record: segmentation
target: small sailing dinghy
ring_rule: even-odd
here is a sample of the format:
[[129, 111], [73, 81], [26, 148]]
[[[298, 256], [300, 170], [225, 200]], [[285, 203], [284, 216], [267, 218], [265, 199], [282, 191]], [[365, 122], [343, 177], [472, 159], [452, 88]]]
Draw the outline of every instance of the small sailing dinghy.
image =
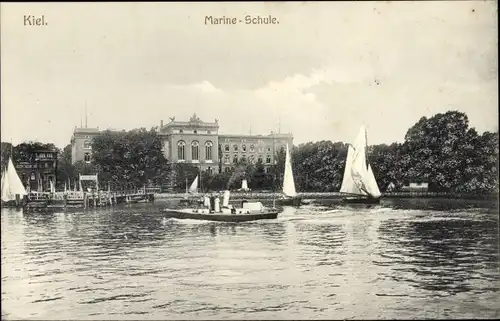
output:
[[366, 157], [367, 141], [367, 135], [366, 128], [362, 126], [356, 139], [353, 145], [349, 144], [346, 162], [342, 184], [340, 192], [346, 195], [343, 200], [347, 203], [376, 204], [380, 203], [380, 198], [381, 194], [376, 180], [371, 167]]
[[243, 179], [242, 181], [242, 185], [240, 189], [237, 191], [244, 191], [242, 192], [249, 191], [251, 190], [248, 187], [248, 183], [246, 179]]
[[300, 206], [302, 202], [301, 197], [298, 196], [295, 187], [290, 154], [288, 144], [286, 146], [286, 153], [284, 174], [283, 183], [282, 194], [282, 198], [277, 199], [276, 203], [280, 205], [296, 206]]
[[199, 175], [198, 174], [191, 184], [189, 188], [188, 187], [187, 177], [186, 180], [186, 193], [183, 199], [181, 199], [180, 203], [186, 205], [188, 205], [194, 202], [196, 200], [193, 198], [197, 198], [198, 194]]
[[27, 193], [16, 171], [11, 157], [9, 157], [8, 166], [2, 174], [1, 183], [1, 201], [2, 207], [16, 206], [20, 206], [23, 198]]
[[275, 209], [266, 209], [261, 202], [254, 202], [242, 201], [242, 208], [236, 208], [229, 204], [230, 192], [226, 190], [224, 193], [222, 206], [220, 206], [220, 198], [212, 196], [211, 198], [205, 197], [205, 201], [206, 207], [199, 208], [197, 207], [189, 209], [172, 209], [168, 208], [164, 209], [165, 216], [168, 218], [185, 219], [206, 220], [211, 221], [234, 222], [244, 222], [267, 219], [276, 219], [279, 212]]

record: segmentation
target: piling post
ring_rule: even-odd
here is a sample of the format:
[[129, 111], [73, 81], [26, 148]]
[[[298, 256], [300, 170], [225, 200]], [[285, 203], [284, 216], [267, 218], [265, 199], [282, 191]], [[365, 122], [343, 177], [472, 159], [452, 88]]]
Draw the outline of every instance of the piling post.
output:
[[15, 194], [15, 200], [16, 208], [19, 208], [21, 203], [21, 201], [20, 194]]
[[87, 193], [84, 193], [84, 207], [86, 210], [87, 206], [88, 198]]
[[67, 207], [67, 203], [68, 195], [65, 193], [63, 196], [63, 203], [65, 209]]

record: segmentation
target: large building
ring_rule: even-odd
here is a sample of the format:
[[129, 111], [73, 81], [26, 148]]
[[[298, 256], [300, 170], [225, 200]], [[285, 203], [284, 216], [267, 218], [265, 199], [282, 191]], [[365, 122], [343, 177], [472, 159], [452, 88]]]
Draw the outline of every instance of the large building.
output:
[[75, 127], [73, 135], [71, 139], [72, 163], [73, 164], [79, 161], [84, 161], [90, 164], [91, 158], [92, 148], [91, 144], [93, 138], [97, 136], [100, 132], [98, 128], [79, 128]]
[[32, 190], [50, 190], [50, 182], [56, 183], [57, 161], [57, 151], [53, 150], [35, 150], [29, 154], [23, 159], [17, 162], [15, 166], [17, 172], [24, 185]]
[[[183, 163], [198, 166], [202, 170], [214, 173], [219, 171], [219, 169], [226, 170], [238, 162], [244, 161], [250, 163], [256, 163], [260, 160], [267, 168], [275, 163], [277, 152], [288, 144], [291, 149], [293, 145], [293, 137], [292, 133], [284, 134], [272, 132], [268, 135], [219, 135], [219, 124], [217, 119], [212, 122], [204, 122], [194, 114], [188, 121], [176, 121], [174, 116], [169, 123], [164, 125], [162, 120], [158, 133], [162, 140], [162, 150], [166, 158], [172, 163]], [[99, 128], [75, 128], [71, 141], [72, 151], [72, 163], [82, 160], [90, 163], [92, 153], [91, 144], [92, 138], [99, 134]]]
[[266, 135], [219, 135], [219, 125], [217, 119], [213, 122], [204, 122], [195, 115], [188, 121], [175, 121], [174, 117], [169, 124], [160, 126], [159, 134], [163, 140], [163, 151], [166, 158], [173, 163], [186, 163], [198, 166], [203, 170], [212, 171], [225, 170], [239, 162], [256, 163], [260, 160], [266, 167], [275, 164], [275, 159], [277, 152], [288, 144], [291, 149], [293, 142], [293, 137], [291, 133], [287, 134], [273, 133]]

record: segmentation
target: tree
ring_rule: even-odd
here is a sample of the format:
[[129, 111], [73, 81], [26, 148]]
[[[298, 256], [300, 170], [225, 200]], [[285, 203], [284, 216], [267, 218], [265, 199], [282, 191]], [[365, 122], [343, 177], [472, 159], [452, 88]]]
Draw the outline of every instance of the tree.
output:
[[127, 131], [118, 132], [108, 131], [103, 132], [92, 140], [92, 161], [98, 168], [104, 181], [109, 182], [114, 185], [129, 188], [139, 187], [152, 184], [160, 185], [169, 180], [169, 175], [171, 171], [170, 167], [162, 152], [162, 144], [155, 128], [148, 130], [143, 128]]

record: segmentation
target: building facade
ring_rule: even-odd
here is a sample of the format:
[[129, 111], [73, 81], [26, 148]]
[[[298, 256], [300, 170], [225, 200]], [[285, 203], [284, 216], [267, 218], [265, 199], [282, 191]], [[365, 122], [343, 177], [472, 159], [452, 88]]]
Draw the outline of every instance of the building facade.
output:
[[24, 185], [31, 190], [50, 190], [50, 181], [55, 184], [56, 180], [57, 164], [58, 166], [57, 160], [58, 152], [54, 150], [36, 150], [22, 160], [18, 162], [15, 166], [17, 172]]
[[185, 163], [199, 166], [201, 170], [206, 170], [212, 172], [224, 171], [241, 162], [256, 163], [260, 160], [266, 168], [276, 163], [276, 154], [282, 148], [286, 148], [287, 143], [291, 149], [293, 145], [293, 134], [272, 133], [268, 135], [220, 135], [218, 120], [211, 122], [204, 122], [195, 115], [189, 121], [185, 122], [172, 119], [170, 123], [160, 126], [159, 134], [162, 138], [164, 155], [171, 163]]
[[272, 132], [268, 135], [220, 135], [219, 137], [221, 166], [223, 170], [227, 170], [239, 162], [246, 163], [250, 163], [254, 164], [260, 161], [264, 166], [266, 168], [277, 163], [276, 157], [278, 152], [288, 144], [290, 149], [293, 147], [293, 134], [281, 134]]
[[[158, 133], [162, 141], [162, 150], [166, 159], [175, 164], [179, 163], [190, 164], [198, 167], [203, 171], [218, 173], [220, 168], [224, 172], [239, 162], [256, 163], [260, 160], [267, 169], [276, 163], [276, 154], [288, 144], [291, 150], [293, 143], [293, 137], [291, 133], [284, 134], [272, 132], [268, 135], [219, 135], [219, 124], [217, 118], [212, 122], [203, 121], [195, 114], [187, 121], [176, 121], [174, 116], [169, 123], [164, 125], [162, 120]], [[79, 161], [91, 162], [92, 139], [100, 133], [98, 128], [75, 128], [71, 141], [72, 151], [72, 163]]]
[[97, 136], [100, 132], [98, 128], [79, 128], [75, 127], [74, 132], [71, 139], [72, 163], [73, 164], [79, 161], [84, 161], [90, 164], [91, 160], [92, 147], [91, 144], [93, 138]]
[[217, 172], [219, 167], [219, 157], [218, 153], [219, 139], [218, 133], [219, 129], [218, 121], [210, 122], [205, 122], [201, 120], [195, 115], [188, 121], [175, 121], [174, 117], [169, 124], [163, 125], [162, 123], [159, 129], [159, 135], [162, 140], [162, 150], [166, 159], [173, 163], [185, 163], [200, 167], [201, 171]]

